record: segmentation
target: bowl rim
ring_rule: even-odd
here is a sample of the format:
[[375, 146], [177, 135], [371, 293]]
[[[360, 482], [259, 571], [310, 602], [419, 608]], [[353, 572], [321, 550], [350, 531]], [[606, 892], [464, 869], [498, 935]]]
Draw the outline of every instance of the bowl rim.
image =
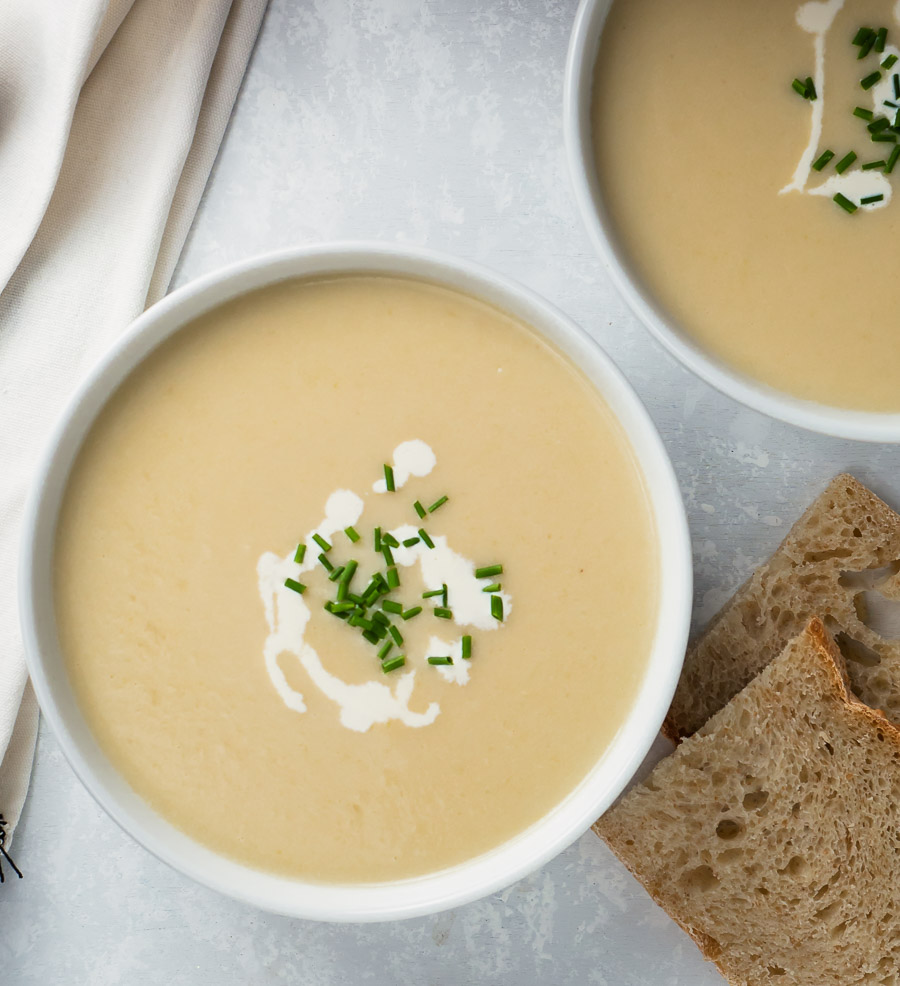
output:
[[[688, 634], [692, 597], [691, 542], [678, 482], [659, 433], [630, 384], [596, 342], [559, 309], [523, 285], [484, 266], [421, 248], [344, 241], [272, 252], [229, 265], [178, 288], [138, 317], [87, 374], [59, 417], [38, 468], [26, 507], [19, 562], [19, 611], [28, 668], [42, 710], [73, 770], [96, 801], [125, 832], [159, 859], [203, 885], [263, 910], [302, 918], [340, 922], [393, 920], [428, 914], [466, 903], [504, 888], [532, 872], [580, 837], [623, 789], [646, 755], [668, 709], [681, 669]], [[394, 274], [433, 281], [491, 303], [527, 323], [581, 369], [618, 420], [642, 473], [657, 533], [659, 584], [657, 623], [650, 656], [634, 705], [606, 752], [573, 792], [533, 825], [493, 850], [450, 868], [416, 878], [373, 884], [317, 884], [257, 870], [215, 853], [175, 828], [131, 790], [96, 743], [78, 708], [59, 653], [52, 602], [52, 550], [59, 507], [71, 467], [85, 434], [116, 388], [157, 345], [200, 314], [252, 289], [287, 279], [353, 272]]]
[[737, 371], [701, 347], [673, 323], [633, 273], [610, 228], [595, 173], [590, 118], [594, 68], [605, 18], [614, 0], [580, 0], [570, 39], [565, 67], [563, 101], [563, 126], [568, 170], [579, 213], [596, 250], [625, 302], [655, 337], [677, 360], [721, 393], [758, 412], [799, 427], [833, 437], [871, 442], [900, 443], [900, 413], [862, 411], [837, 407], [793, 396]]

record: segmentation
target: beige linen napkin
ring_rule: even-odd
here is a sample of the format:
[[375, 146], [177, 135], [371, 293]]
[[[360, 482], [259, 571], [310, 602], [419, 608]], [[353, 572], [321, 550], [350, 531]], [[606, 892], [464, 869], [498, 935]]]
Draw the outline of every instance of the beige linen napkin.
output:
[[27, 791], [38, 721], [37, 707], [27, 677], [17, 615], [16, 572], [22, 511], [30, 480], [51, 426], [77, 382], [118, 333], [149, 304], [164, 295], [211, 168], [259, 28], [266, 0], [0, 0], [0, 387], [0, 811], [7, 820], [7, 849]]

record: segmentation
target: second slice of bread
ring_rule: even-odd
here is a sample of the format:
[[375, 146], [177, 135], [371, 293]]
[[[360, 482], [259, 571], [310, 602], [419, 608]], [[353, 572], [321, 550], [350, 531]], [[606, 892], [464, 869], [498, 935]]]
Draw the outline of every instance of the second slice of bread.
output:
[[594, 828], [660, 903], [736, 986], [896, 986], [900, 981], [900, 905], [893, 898], [900, 876], [900, 732], [849, 693], [839, 665], [841, 659], [820, 621], [814, 619], [777, 659], [602, 818]]

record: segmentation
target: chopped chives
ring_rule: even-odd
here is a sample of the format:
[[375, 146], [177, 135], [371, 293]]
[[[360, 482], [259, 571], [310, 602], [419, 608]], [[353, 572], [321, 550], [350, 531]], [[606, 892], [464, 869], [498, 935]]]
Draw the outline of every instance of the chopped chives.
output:
[[448, 607], [448, 587], [445, 582], [442, 586], [442, 591], [443, 607]]
[[435, 607], [433, 611], [433, 615], [438, 618], [450, 620], [454, 617], [451, 609], [444, 607]]
[[[838, 192], [832, 199], [845, 211], [850, 214], [851, 214], [857, 211], [858, 206], [842, 194]], [[499, 599], [495, 595], [492, 599]]]
[[300, 594], [304, 593], [306, 589], [305, 585], [294, 579], [290, 578], [286, 578], [284, 582], [284, 586]]
[[874, 120], [874, 113], [866, 108], [857, 106], [853, 111], [853, 115], [861, 119], [869, 121]]
[[495, 593], [500, 591], [502, 587], [500, 583], [493, 583], [484, 587], [482, 590], [483, 593]]
[[871, 140], [874, 142], [889, 142], [894, 143], [898, 140], [896, 134], [890, 133], [877, 133], [872, 135]]
[[811, 94], [808, 84], [813, 80], [804, 81], [795, 78], [792, 83], [792, 88], [804, 99], [815, 99], [815, 92], [814, 87]]
[[352, 543], [356, 543], [360, 540], [360, 536], [356, 530], [351, 526], [344, 529], [344, 533], [349, 539]]
[[377, 656], [380, 660], [384, 660], [392, 649], [393, 647], [393, 640], [386, 640], [380, 647], [377, 652]]
[[434, 549], [434, 543], [428, 534], [424, 529], [419, 529], [418, 535], [422, 542], [430, 549]]
[[887, 34], [887, 28], [881, 27], [877, 32], [876, 38], [874, 42], [874, 51], [880, 54], [884, 52], [885, 45]]
[[811, 77], [807, 77], [805, 81], [806, 93], [806, 98], [812, 101], [817, 100], [817, 93], [813, 79]]
[[416, 512], [420, 519], [426, 517], [426, 511], [420, 501], [416, 500], [414, 503], [414, 507]]
[[884, 174], [890, 174], [893, 170], [895, 165], [900, 157], [900, 146], [895, 146], [892, 150], [884, 169]]
[[859, 60], [867, 56], [874, 46], [877, 36], [873, 31], [860, 46], [860, 50], [857, 57]]
[[472, 652], [472, 639], [471, 635], [463, 635], [461, 643], [461, 657], [464, 659], [470, 659]]
[[447, 502], [449, 498], [447, 495], [443, 495], [436, 501], [428, 507], [428, 512], [432, 513], [439, 509], [443, 504]]
[[387, 625], [381, 622], [374, 622], [373, 632], [380, 641], [387, 637]]
[[392, 548], [399, 547], [399, 541], [389, 532], [382, 535], [382, 545], [387, 545]]
[[294, 562], [299, 564], [303, 562], [306, 550], [306, 543], [300, 543], [297, 548], [294, 557]]
[[883, 100], [883, 105], [886, 105], [896, 109], [900, 108], [897, 103], [890, 100]]
[[364, 600], [360, 595], [352, 593], [347, 593], [347, 600], [352, 602], [357, 605], [364, 605]]
[[813, 170], [820, 171], [830, 162], [835, 155], [833, 151], [829, 150], [825, 150], [820, 156], [812, 165]]
[[483, 578], [503, 574], [503, 568], [502, 564], [493, 564], [493, 565], [481, 567], [475, 570], [475, 578]]
[[420, 539], [417, 537], [410, 537], [412, 538], [405, 539], [402, 543], [404, 547], [411, 547], [418, 543]]
[[313, 539], [318, 545], [322, 550], [323, 552], [327, 552], [331, 550], [332, 546], [330, 543], [318, 534], [314, 534]]
[[896, 55], [892, 53], [887, 56], [881, 63], [881, 67], [885, 69], [891, 69], [898, 59]]
[[340, 566], [332, 569], [329, 575], [329, 581], [336, 582], [342, 575], [344, 570], [344, 566]]
[[379, 611], [372, 614], [372, 619], [373, 623], [379, 623], [385, 626], [390, 626], [390, 621], [384, 613]]
[[335, 614], [352, 612], [355, 608], [355, 604], [348, 602], [330, 602], [325, 604], [325, 608]]
[[403, 614], [403, 607], [401, 603], [393, 600], [386, 599], [381, 602], [382, 609], [386, 612], [401, 615]]
[[382, 531], [380, 527], [375, 527], [374, 532], [374, 550], [379, 553], [382, 549]]
[[343, 568], [342, 573], [339, 580], [344, 583], [349, 583], [352, 579], [358, 567], [358, 563], [355, 559], [350, 559]]
[[388, 628], [390, 634], [397, 645], [401, 646], [403, 642], [403, 638], [399, 630], [392, 624]]
[[387, 492], [395, 492], [395, 483], [393, 470], [391, 466], [385, 463], [384, 468], [384, 474]]
[[454, 660], [449, 656], [429, 656], [427, 659], [427, 663], [434, 666], [439, 666], [452, 665]]
[[835, 171], [839, 174], [843, 174], [857, 158], [856, 152], [851, 151], [839, 161], [835, 167]]
[[318, 555], [318, 560], [328, 572], [333, 571], [334, 567], [323, 552]]
[[504, 614], [503, 600], [501, 596], [495, 594], [491, 596], [491, 614], [496, 620], [503, 622]]
[[388, 567], [392, 567], [395, 563], [390, 546], [386, 544], [383, 544], [381, 551], [382, 554]]
[[355, 613], [351, 615], [349, 622], [353, 626], [361, 628], [368, 632], [375, 630], [375, 624], [358, 613]]
[[405, 655], [396, 655], [396, 656], [387, 661], [382, 664], [382, 670], [384, 673], [388, 673], [405, 665]]
[[336, 598], [338, 602], [344, 602], [348, 597], [348, 583], [342, 579], [337, 586]]
[[884, 194], [876, 194], [861, 198], [860, 203], [862, 205], [866, 205], [875, 203], [884, 200]]
[[444, 595], [443, 594], [443, 589], [439, 589], [435, 590], [427, 591], [422, 593], [422, 598], [425, 599]]
[[404, 611], [400, 614], [402, 619], [406, 621], [413, 618], [422, 612], [422, 606], [416, 606]]
[[888, 128], [890, 125], [890, 121], [884, 117], [881, 117], [868, 124], [867, 128], [870, 133], [877, 133]]
[[[860, 86], [865, 90], [870, 90], [881, 78], [883, 74], [879, 71], [875, 71], [860, 80]], [[895, 93], [896, 95], [900, 95], [900, 93]]]
[[892, 77], [893, 91], [895, 99], [900, 99], [900, 75], [895, 73]]
[[884, 159], [874, 161], [865, 163], [861, 166], [864, 171], [872, 170], [876, 170], [885, 167], [886, 163]]
[[392, 566], [387, 571], [387, 584], [390, 589], [397, 589], [400, 585], [400, 580], [398, 571], [396, 567]]
[[852, 45], [857, 46], [861, 45], [871, 36], [875, 33], [871, 28], [865, 27], [860, 27], [857, 32], [852, 42]]
[[365, 630], [362, 634], [363, 638], [367, 640], [370, 644], [375, 644], [379, 642], [379, 638], [374, 632], [369, 630]]

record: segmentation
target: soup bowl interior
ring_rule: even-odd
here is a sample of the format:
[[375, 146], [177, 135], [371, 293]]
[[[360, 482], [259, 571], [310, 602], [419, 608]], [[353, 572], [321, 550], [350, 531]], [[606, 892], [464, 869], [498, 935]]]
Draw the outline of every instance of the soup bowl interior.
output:
[[702, 348], [663, 310], [633, 270], [617, 240], [603, 196], [594, 156], [591, 114], [594, 74], [604, 23], [614, 0], [581, 0], [569, 44], [564, 87], [564, 129], [569, 172], [578, 208], [590, 237], [605, 266], [630, 308], [670, 353], [702, 379], [731, 398], [766, 415], [810, 430], [837, 437], [879, 442], [900, 442], [900, 414], [857, 411], [805, 400], [773, 388], [731, 368]]
[[[21, 620], [30, 673], [43, 711], [71, 765], [90, 792], [119, 825], [156, 856], [201, 883], [230, 896], [271, 911], [304, 918], [337, 921], [375, 921], [407, 917], [443, 910], [500, 889], [541, 865], [581, 835], [623, 789], [650, 747], [669, 705], [681, 667], [687, 635], [691, 601], [690, 542], [678, 486], [661, 441], [646, 411], [614, 365], [578, 327], [552, 306], [523, 287], [479, 267], [424, 251], [351, 244], [290, 251], [242, 263], [179, 289], [142, 315], [83, 383], [65, 411], [50, 442], [27, 509], [20, 573]], [[430, 280], [479, 298], [522, 320], [571, 359], [594, 385], [622, 426], [642, 471], [658, 539], [660, 586], [656, 631], [637, 699], [613, 742], [579, 786], [537, 823], [496, 849], [454, 867], [416, 878], [376, 884], [316, 884], [253, 869], [209, 850], [164, 820], [128, 786], [95, 741], [72, 692], [57, 638], [52, 593], [55, 530], [67, 479], [84, 437], [111, 394], [144, 357], [185, 324], [233, 297], [288, 278], [359, 272], [391, 274]]]

